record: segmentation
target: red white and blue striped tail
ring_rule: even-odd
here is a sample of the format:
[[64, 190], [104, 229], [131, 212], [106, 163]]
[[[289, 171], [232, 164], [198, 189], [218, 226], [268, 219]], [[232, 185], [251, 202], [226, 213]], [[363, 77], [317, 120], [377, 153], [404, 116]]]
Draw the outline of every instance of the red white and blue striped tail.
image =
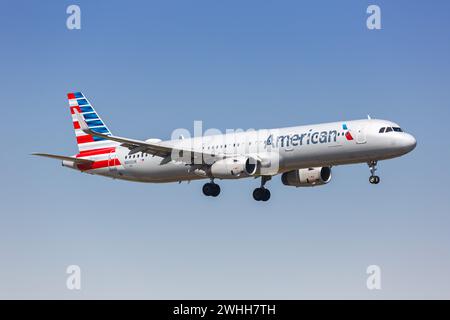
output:
[[115, 147], [119, 145], [119, 143], [114, 141], [108, 140], [104, 138], [87, 134], [82, 131], [79, 123], [74, 112], [75, 108], [83, 117], [88, 127], [93, 129], [97, 132], [107, 135], [111, 135], [111, 133], [91, 104], [85, 96], [80, 92], [67, 93], [74, 128], [78, 147], [80, 152], [96, 149], [99, 149]]

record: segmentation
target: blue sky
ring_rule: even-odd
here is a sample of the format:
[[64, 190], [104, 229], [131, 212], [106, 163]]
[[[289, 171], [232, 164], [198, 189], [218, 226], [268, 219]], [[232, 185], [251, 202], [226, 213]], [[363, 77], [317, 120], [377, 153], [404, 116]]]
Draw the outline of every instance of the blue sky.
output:
[[[244, 1], [43, 1], [3, 3], [0, 21], [1, 51], [0, 94], [2, 105], [3, 167], [0, 209], [0, 298], [193, 298], [362, 298], [450, 298], [450, 228], [448, 119], [450, 115], [450, 26], [448, 1]], [[411, 155], [379, 164], [380, 186], [369, 185], [367, 165], [335, 167], [333, 181], [325, 187], [301, 189], [283, 187], [278, 176], [268, 183], [273, 196], [268, 203], [255, 202], [250, 194], [260, 181], [221, 182], [222, 194], [216, 199], [201, 195], [202, 182], [163, 185], [130, 183], [81, 174], [61, 167], [59, 162], [28, 156], [36, 151], [72, 155], [76, 150], [65, 93], [83, 90], [113, 133], [138, 139], [155, 138], [168, 139], [175, 128], [193, 129], [194, 120], [202, 120], [205, 128], [267, 128], [371, 117], [394, 120], [418, 139], [418, 146]], [[67, 291], [65, 268], [74, 263], [82, 269], [82, 291]], [[366, 268], [374, 263], [382, 269], [382, 291], [369, 291], [366, 287]], [[366, 8], [370, 3], [381, 6], [382, 30], [371, 31], [366, 28]], [[78, 3], [82, 13], [82, 30], [66, 29], [66, 7]]]

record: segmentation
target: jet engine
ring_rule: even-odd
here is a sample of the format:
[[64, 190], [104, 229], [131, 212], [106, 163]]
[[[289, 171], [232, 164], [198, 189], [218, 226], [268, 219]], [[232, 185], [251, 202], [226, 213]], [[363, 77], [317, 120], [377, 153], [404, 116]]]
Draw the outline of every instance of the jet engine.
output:
[[234, 157], [232, 158], [226, 158], [218, 161], [213, 164], [210, 169], [210, 172], [213, 177], [224, 179], [231, 179], [247, 177], [252, 176], [256, 174], [260, 166], [260, 162], [252, 157]]
[[331, 167], [317, 167], [313, 168], [300, 169], [291, 171], [282, 174], [281, 180], [283, 184], [288, 186], [303, 187], [309, 187], [327, 184], [331, 179]]

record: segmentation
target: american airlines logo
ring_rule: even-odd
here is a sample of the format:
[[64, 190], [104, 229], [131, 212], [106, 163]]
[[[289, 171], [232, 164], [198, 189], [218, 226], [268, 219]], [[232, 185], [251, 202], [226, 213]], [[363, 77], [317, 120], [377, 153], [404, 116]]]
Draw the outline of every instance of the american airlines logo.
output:
[[[321, 144], [335, 142], [337, 141], [337, 137], [341, 134], [338, 130], [320, 131], [314, 131], [311, 128], [308, 132], [299, 134], [291, 134], [278, 136], [277, 135], [275, 139], [273, 133], [266, 139], [265, 146], [272, 146], [276, 148], [293, 147], [314, 144]], [[346, 132], [344, 134], [347, 140], [354, 140], [350, 132], [349, 132], [346, 124], [343, 124], [342, 127]]]

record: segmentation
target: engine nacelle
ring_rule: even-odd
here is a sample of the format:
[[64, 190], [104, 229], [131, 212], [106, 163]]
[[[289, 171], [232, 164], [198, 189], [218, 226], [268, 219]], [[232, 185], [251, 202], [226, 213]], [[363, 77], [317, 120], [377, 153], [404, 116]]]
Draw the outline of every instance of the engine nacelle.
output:
[[249, 157], [236, 157], [232, 158], [226, 158], [218, 161], [214, 163], [211, 167], [210, 172], [213, 177], [224, 179], [231, 179], [247, 177], [252, 176], [256, 174], [260, 166], [259, 161], [253, 158]]
[[331, 167], [317, 167], [315, 168], [299, 169], [283, 173], [281, 178], [283, 184], [288, 186], [303, 187], [309, 187], [327, 184], [331, 179]]

